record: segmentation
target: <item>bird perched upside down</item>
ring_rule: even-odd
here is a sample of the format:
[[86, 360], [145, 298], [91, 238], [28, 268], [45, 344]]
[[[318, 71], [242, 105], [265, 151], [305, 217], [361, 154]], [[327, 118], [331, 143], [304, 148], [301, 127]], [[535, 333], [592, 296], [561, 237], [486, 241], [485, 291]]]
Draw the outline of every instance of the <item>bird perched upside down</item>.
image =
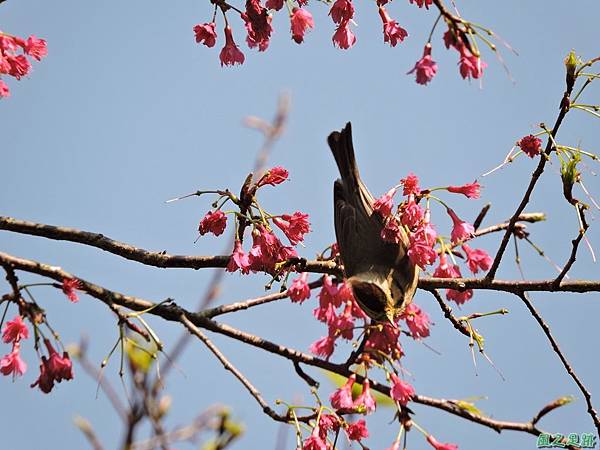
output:
[[355, 158], [352, 140], [351, 125], [349, 122], [340, 132], [334, 132], [329, 135], [328, 142], [342, 177], [334, 182], [334, 219], [336, 236], [347, 282], [353, 291], [355, 299], [366, 314], [376, 321], [389, 321], [393, 326], [406, 306], [411, 302], [416, 290], [418, 279], [418, 267], [411, 263], [407, 255], [408, 237], [401, 227], [399, 243], [386, 242], [382, 239], [381, 232], [384, 226], [384, 219], [373, 210], [374, 198], [361, 180]]

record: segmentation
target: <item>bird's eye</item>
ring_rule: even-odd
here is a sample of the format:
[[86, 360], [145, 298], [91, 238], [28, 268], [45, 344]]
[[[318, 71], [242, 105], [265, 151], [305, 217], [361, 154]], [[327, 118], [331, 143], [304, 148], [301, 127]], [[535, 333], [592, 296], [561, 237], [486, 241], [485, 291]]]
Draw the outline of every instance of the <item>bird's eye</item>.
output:
[[377, 314], [385, 313], [386, 298], [384, 293], [377, 285], [370, 283], [354, 283], [352, 287], [355, 296], [362, 308]]

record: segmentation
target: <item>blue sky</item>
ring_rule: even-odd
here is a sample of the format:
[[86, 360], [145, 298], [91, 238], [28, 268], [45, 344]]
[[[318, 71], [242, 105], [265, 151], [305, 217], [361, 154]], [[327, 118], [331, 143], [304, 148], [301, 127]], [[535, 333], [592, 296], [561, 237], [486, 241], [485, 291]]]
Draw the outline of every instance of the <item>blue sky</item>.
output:
[[[564, 86], [563, 58], [572, 48], [585, 58], [598, 56], [600, 4], [591, 0], [576, 2], [458, 2], [463, 16], [493, 29], [519, 51], [518, 57], [503, 49], [514, 84], [490, 52], [482, 87], [459, 78], [454, 52], [444, 50], [439, 32], [434, 38], [433, 56], [440, 70], [429, 87], [418, 86], [406, 73], [420, 56], [435, 14], [398, 0], [388, 8], [411, 35], [394, 50], [382, 42], [378, 11], [370, 2], [357, 4], [357, 46], [345, 52], [331, 46], [333, 27], [323, 3], [310, 2], [316, 26], [300, 47], [290, 40], [285, 15], [276, 16], [271, 47], [263, 55], [245, 48], [246, 64], [225, 70], [219, 66], [218, 51], [194, 44], [192, 26], [211, 17], [209, 2], [94, 2], [21, 0], [0, 4], [0, 30], [23, 36], [36, 34], [49, 42], [49, 55], [22, 81], [7, 80], [13, 96], [0, 104], [3, 164], [0, 215], [96, 231], [140, 247], [183, 254], [220, 254], [226, 239], [205, 237], [194, 244], [197, 222], [211, 206], [207, 198], [165, 205], [164, 200], [200, 188], [239, 188], [261, 143], [260, 134], [241, 125], [245, 115], [272, 117], [279, 93], [290, 92], [292, 103], [289, 127], [275, 149], [270, 163], [287, 167], [291, 181], [265, 194], [263, 201], [273, 211], [290, 212], [299, 209], [310, 214], [313, 231], [307, 238], [303, 255], [311, 257], [333, 241], [332, 183], [338, 174], [324, 139], [351, 120], [362, 177], [377, 196], [411, 171], [420, 176], [423, 186], [467, 183], [499, 163], [518, 138], [554, 121]], [[582, 398], [540, 330], [515, 296], [482, 291], [461, 310], [466, 314], [508, 307], [510, 315], [483, 319], [476, 325], [485, 337], [487, 351], [506, 378], [506, 382], [480, 357], [476, 374], [466, 340], [444, 320], [431, 296], [419, 291], [415, 300], [436, 322], [428, 342], [441, 356], [418, 343], [405, 342], [405, 365], [419, 394], [448, 398], [487, 397], [477, 404], [493, 418], [524, 421], [557, 396], [574, 395], [577, 401], [543, 419], [542, 428], [563, 433], [594, 431]], [[30, 371], [18, 381], [0, 380], [0, 396], [10, 408], [0, 426], [4, 448], [12, 450], [48, 448], [86, 448], [87, 444], [71, 422], [76, 413], [88, 418], [108, 449], [118, 446], [121, 425], [103, 396], [96, 398], [96, 383], [76, 368], [76, 382], [63, 383], [48, 397], [28, 387], [37, 375], [33, 351], [27, 350]], [[54, 264], [107, 287], [151, 299], [175, 298], [182, 306], [194, 307], [210, 278], [210, 271], [161, 270], [147, 267], [81, 246], [2, 232], [0, 248], [9, 253]], [[235, 416], [246, 424], [247, 433], [234, 449], [273, 448], [278, 425], [267, 418], [239, 384], [199, 343], [193, 344], [179, 363], [184, 373], [171, 373], [167, 387], [175, 402], [167, 424], [183, 424], [215, 401], [230, 405]], [[570, 361], [592, 393], [599, 392], [595, 316], [600, 312], [599, 295], [532, 294]], [[90, 352], [99, 364], [118, 336], [113, 315], [89, 297], [72, 306], [57, 292], [38, 289], [38, 299], [66, 343], [78, 341], [82, 333], [90, 338]], [[222, 319], [228, 324], [302, 350], [326, 331], [311, 316], [315, 298], [301, 306], [280, 302]], [[557, 164], [547, 169], [527, 211], [546, 211], [549, 221], [531, 226], [532, 238], [557, 263], [565, 261], [578, 228], [574, 213], [562, 198]], [[214, 335], [215, 342], [272, 402], [278, 398], [310, 401], [308, 391], [289, 363]], [[509, 217], [522, 195], [535, 162], [520, 157], [512, 166], [483, 179], [482, 200], [452, 199], [458, 214], [472, 219], [486, 202], [494, 204], [485, 222], [492, 225]], [[416, 420], [442, 440], [455, 442], [464, 450], [480, 448], [535, 448], [534, 437], [510, 432], [500, 434], [429, 408], [415, 406]], [[573, 110], [560, 132], [560, 142], [599, 152], [598, 119]], [[228, 274], [220, 301], [226, 303], [262, 295], [265, 276], [243, 277]], [[381, 408], [370, 421], [369, 448], [385, 449], [395, 437], [391, 411]], [[527, 247], [522, 245], [523, 268], [529, 278], [552, 278], [554, 269]], [[583, 247], [571, 275], [576, 278], [598, 278], [598, 266]], [[150, 319], [168, 348], [181, 331], [174, 325]], [[597, 167], [589, 163], [584, 171], [588, 189], [600, 196]], [[498, 277], [519, 278], [511, 247]], [[478, 245], [493, 253], [498, 246], [498, 235], [480, 240]], [[595, 219], [588, 236], [598, 252], [600, 237]], [[411, 432], [410, 449], [426, 448], [422, 438]], [[432, 219], [447, 231], [448, 220], [440, 209]], [[598, 103], [599, 88], [592, 85], [586, 102]], [[116, 380], [117, 360], [107, 367], [106, 376]], [[237, 41], [243, 45], [240, 23], [235, 23]], [[331, 388], [325, 382], [320, 395], [327, 397]]]

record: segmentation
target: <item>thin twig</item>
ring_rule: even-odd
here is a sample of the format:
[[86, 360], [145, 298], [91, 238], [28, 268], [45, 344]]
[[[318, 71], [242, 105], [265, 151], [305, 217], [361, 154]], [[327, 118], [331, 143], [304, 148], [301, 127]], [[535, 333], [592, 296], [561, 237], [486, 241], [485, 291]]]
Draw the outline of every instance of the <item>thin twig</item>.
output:
[[204, 334], [183, 314], [180, 316], [180, 322], [187, 328], [190, 333], [202, 341], [206, 346], [217, 358], [221, 362], [225, 369], [231, 372], [242, 384], [259, 404], [264, 412], [272, 418], [277, 421], [287, 422], [289, 420], [287, 416], [282, 416], [273, 410], [264, 399], [260, 393], [248, 379], [244, 376]]
[[554, 147], [553, 141], [569, 109], [569, 100], [573, 87], [567, 83], [567, 89], [563, 95], [560, 105], [560, 110], [547, 142], [544, 152], [540, 155], [540, 159], [538, 165], [533, 173], [528, 186], [520, 203], [510, 220], [509, 225], [505, 232], [491, 267], [486, 276], [486, 278], [490, 280], [494, 278], [507, 245], [519, 215], [521, 214], [529, 202], [532, 193], [540, 177], [544, 171], [545, 166]]
[[535, 308], [528, 298], [526, 293], [517, 294], [525, 304], [528, 309], [540, 326], [548, 339], [554, 351], [558, 356], [567, 372], [575, 382], [584, 396], [588, 409], [588, 411], [596, 427], [598, 434], [600, 434], [600, 420], [591, 402], [591, 395], [585, 386], [581, 381], [562, 352], [557, 342], [552, 335], [549, 327]]

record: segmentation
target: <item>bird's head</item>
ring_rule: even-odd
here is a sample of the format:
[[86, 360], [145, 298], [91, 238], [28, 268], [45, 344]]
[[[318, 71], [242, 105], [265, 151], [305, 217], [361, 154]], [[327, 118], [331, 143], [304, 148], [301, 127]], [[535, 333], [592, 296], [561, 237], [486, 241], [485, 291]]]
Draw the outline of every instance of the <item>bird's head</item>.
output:
[[347, 281], [352, 289], [355, 299], [359, 305], [367, 315], [376, 321], [384, 322], [388, 321], [395, 327], [395, 315], [394, 302], [391, 295], [391, 289], [387, 280], [379, 277], [369, 272], [352, 276]]

